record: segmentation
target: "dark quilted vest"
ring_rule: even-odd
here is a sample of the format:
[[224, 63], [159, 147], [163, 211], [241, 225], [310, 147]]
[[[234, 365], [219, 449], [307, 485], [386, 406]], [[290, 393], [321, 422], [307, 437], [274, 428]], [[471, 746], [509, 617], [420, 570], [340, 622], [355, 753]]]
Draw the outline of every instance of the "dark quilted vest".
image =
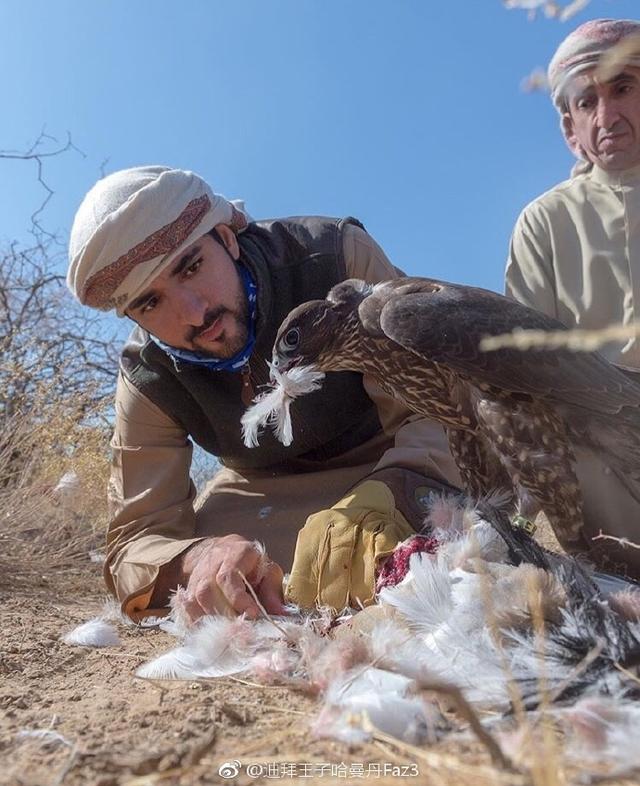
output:
[[[345, 452], [372, 437], [381, 428], [374, 405], [364, 391], [361, 375], [351, 372], [328, 373], [321, 389], [294, 401], [291, 408], [294, 441], [286, 448], [267, 430], [261, 437], [259, 447], [248, 449], [242, 443], [240, 419], [245, 409], [241, 399], [242, 378], [239, 372], [214, 371], [172, 359], [153, 342], [145, 331], [137, 326], [132, 332], [122, 353], [121, 368], [129, 380], [145, 395], [182, 426], [197, 443], [227, 466], [239, 469], [284, 466], [292, 459], [320, 462]], [[320, 217], [307, 217], [255, 222], [239, 236], [240, 260], [253, 274], [258, 286], [258, 316], [255, 348], [250, 360], [251, 380], [257, 391], [270, 380], [266, 361], [270, 358], [278, 327], [292, 308], [305, 301], [324, 298], [331, 287], [346, 277], [342, 246], [342, 230], [345, 222], [358, 223], [353, 219], [340, 220]]]

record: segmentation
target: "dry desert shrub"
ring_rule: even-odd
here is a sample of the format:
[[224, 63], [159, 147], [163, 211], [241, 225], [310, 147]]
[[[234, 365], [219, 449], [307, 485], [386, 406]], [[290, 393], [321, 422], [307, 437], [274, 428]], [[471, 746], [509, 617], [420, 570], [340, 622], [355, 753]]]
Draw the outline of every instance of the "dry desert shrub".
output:
[[4, 421], [0, 435], [0, 583], [12, 584], [21, 579], [29, 580], [48, 572], [77, 568], [90, 562], [90, 552], [101, 547], [106, 517], [106, 488], [108, 468], [108, 430], [100, 416], [100, 406], [91, 400], [91, 410], [87, 410], [87, 401], [78, 396], [71, 401], [49, 396], [52, 386], [44, 384], [25, 406]]
[[66, 291], [52, 247], [40, 241], [29, 247], [7, 246], [0, 254], [0, 583], [12, 584], [20, 578], [29, 579], [55, 569], [67, 569], [89, 561], [89, 548], [101, 543], [106, 513], [106, 493], [109, 431], [105, 409], [115, 382], [116, 356], [114, 340], [105, 336], [104, 326], [82, 310]]

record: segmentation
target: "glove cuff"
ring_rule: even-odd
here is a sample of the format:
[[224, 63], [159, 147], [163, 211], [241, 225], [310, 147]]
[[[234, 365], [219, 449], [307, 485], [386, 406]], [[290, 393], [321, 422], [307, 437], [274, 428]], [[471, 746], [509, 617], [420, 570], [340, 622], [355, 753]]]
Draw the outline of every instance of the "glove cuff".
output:
[[416, 532], [422, 531], [425, 519], [431, 506], [433, 498], [454, 494], [459, 494], [460, 490], [446, 483], [423, 475], [417, 472], [401, 467], [388, 467], [374, 472], [368, 476], [368, 480], [380, 481], [386, 485], [393, 495], [396, 508]]

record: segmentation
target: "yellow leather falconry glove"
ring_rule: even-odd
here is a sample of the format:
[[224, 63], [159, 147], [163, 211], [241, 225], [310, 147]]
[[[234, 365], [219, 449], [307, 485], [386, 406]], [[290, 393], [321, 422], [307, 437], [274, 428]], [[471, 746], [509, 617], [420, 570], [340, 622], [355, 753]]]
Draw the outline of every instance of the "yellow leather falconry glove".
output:
[[285, 595], [286, 600], [304, 607], [327, 606], [339, 611], [348, 606], [355, 607], [370, 604], [374, 597], [377, 562], [392, 552], [397, 544], [416, 532], [396, 507], [394, 495], [385, 483], [375, 480], [366, 480], [358, 485], [331, 508], [311, 515], [298, 535], [293, 564]]
[[327, 606], [339, 611], [348, 606], [355, 608], [372, 603], [375, 595], [376, 571], [379, 562], [393, 551], [396, 545], [422, 529], [433, 495], [459, 494], [458, 490], [447, 484], [403, 467], [388, 467], [375, 472], [349, 492], [330, 509], [311, 515], [299, 533], [291, 572], [285, 593], [285, 599], [303, 607]]

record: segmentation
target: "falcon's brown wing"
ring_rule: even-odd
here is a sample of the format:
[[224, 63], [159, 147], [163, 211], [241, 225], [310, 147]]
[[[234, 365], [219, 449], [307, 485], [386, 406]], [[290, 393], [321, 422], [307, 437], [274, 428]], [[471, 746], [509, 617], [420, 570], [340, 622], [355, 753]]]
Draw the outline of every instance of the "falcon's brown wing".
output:
[[508, 391], [528, 394], [609, 414], [617, 413], [624, 407], [640, 408], [640, 387], [597, 353], [575, 352], [563, 349], [553, 351], [504, 349], [491, 352], [480, 352], [479, 343], [483, 337], [511, 332], [515, 328], [554, 330], [566, 329], [562, 324], [547, 316], [510, 299], [489, 291], [421, 278], [403, 278], [377, 285], [359, 306], [360, 321], [370, 334], [383, 334], [420, 357], [437, 362], [465, 376], [477, 384], [485, 383]]

